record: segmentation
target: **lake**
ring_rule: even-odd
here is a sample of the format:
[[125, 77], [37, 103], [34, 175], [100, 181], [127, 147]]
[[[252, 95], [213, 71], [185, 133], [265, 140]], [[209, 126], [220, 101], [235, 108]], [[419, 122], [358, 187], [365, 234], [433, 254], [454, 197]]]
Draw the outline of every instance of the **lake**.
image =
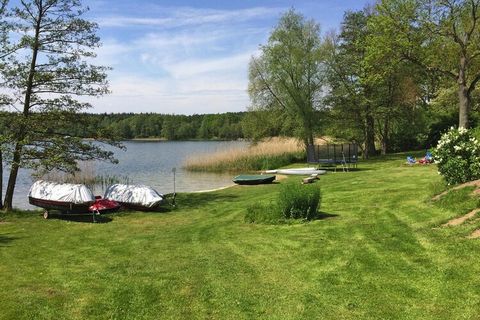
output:
[[[173, 177], [172, 168], [176, 168], [176, 192], [190, 192], [214, 189], [232, 185], [232, 174], [196, 173], [183, 170], [182, 165], [186, 159], [197, 155], [236, 148], [245, 148], [249, 142], [239, 141], [128, 141], [123, 143], [127, 149], [124, 151], [108, 146], [105, 149], [114, 151], [119, 163], [115, 164], [104, 162], [95, 162], [94, 169], [98, 175], [124, 177], [128, 177], [129, 183], [149, 185], [161, 193], [173, 193]], [[34, 209], [28, 203], [28, 192], [33, 181], [30, 170], [20, 169], [14, 196], [14, 207], [24, 209]], [[8, 177], [8, 168], [5, 168], [4, 177], [4, 190]], [[95, 194], [102, 194], [102, 190], [95, 190]]]

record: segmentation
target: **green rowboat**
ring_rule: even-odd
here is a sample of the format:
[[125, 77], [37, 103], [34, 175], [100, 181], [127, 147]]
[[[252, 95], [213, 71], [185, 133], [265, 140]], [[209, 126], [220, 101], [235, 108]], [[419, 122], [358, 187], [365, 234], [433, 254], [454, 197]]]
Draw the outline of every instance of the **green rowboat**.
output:
[[233, 181], [234, 183], [242, 185], [253, 185], [270, 183], [274, 181], [276, 177], [274, 176], [276, 175], [239, 175], [235, 177], [234, 176]]

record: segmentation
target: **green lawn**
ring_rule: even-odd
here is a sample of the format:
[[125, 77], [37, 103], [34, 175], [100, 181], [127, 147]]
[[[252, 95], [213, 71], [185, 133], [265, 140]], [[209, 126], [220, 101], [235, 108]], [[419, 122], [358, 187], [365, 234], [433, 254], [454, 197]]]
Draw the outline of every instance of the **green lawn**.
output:
[[[45, 220], [37, 213], [17, 213], [0, 217], [0, 318], [5, 319], [270, 319], [480, 319], [480, 241], [466, 238], [480, 223], [474, 220], [458, 227], [442, 228], [441, 224], [468, 211], [479, 203], [462, 190], [435, 204], [429, 199], [441, 183], [434, 166], [405, 167], [403, 157], [360, 164], [360, 170], [348, 173], [330, 173], [321, 177], [322, 195], [322, 211], [330, 216], [322, 220], [288, 225], [244, 224], [244, 214], [249, 203], [274, 200], [279, 185], [236, 187], [213, 193], [180, 195], [178, 210], [162, 213], [122, 213], [96, 224], [58, 219]], [[463, 205], [454, 204], [461, 198]]]

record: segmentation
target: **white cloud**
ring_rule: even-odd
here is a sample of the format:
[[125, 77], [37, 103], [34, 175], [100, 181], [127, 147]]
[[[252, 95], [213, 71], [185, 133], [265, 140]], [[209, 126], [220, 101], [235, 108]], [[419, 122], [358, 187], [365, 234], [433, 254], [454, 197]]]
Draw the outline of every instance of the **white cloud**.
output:
[[129, 44], [124, 44], [114, 39], [110, 39], [103, 41], [102, 46], [96, 50], [97, 56], [94, 61], [95, 64], [104, 65], [115, 67], [121, 63], [126, 54], [132, 52], [132, 48]]
[[[110, 16], [97, 19], [103, 29], [108, 31], [108, 37], [99, 51], [96, 63], [113, 66], [109, 79], [112, 94], [92, 101], [95, 112], [154, 112], [184, 114], [201, 113], [212, 113], [232, 111], [244, 111], [249, 101], [246, 90], [248, 83], [248, 64], [250, 57], [258, 51], [258, 46], [268, 35], [269, 28], [258, 22], [264, 19], [268, 19], [277, 14], [276, 9], [260, 7], [240, 10], [214, 10], [208, 9], [174, 8], [163, 10], [159, 18], [139, 18], [131, 16]], [[147, 12], [154, 15], [154, 10]], [[133, 27], [119, 29], [117, 27]]]
[[188, 81], [180, 85], [177, 83], [172, 83], [167, 80], [158, 81], [132, 77], [126, 77], [124, 78], [112, 79], [111, 84], [113, 94], [90, 102], [95, 106], [95, 112], [150, 112], [184, 114], [203, 113], [216, 113], [230, 111], [244, 111], [248, 103], [248, 97], [245, 90], [245, 84], [240, 80], [233, 80], [224, 79], [218, 82], [199, 82], [195, 79]]
[[209, 74], [223, 72], [235, 72], [247, 70], [248, 62], [254, 50], [243, 53], [220, 58], [210, 59], [192, 59], [175, 64], [166, 66], [165, 67], [173, 77], [179, 79], [207, 73]]
[[284, 10], [283, 8], [275, 8], [257, 7], [238, 10], [226, 10], [200, 9], [188, 7], [179, 7], [175, 8], [158, 8], [158, 11], [163, 13], [166, 17], [154, 18], [142, 18], [126, 16], [116, 16], [100, 17], [96, 19], [97, 23], [102, 27], [121, 27], [144, 26], [150, 26], [168, 28], [187, 26], [191, 26], [207, 24], [243, 22], [253, 19], [269, 17], [273, 16]]

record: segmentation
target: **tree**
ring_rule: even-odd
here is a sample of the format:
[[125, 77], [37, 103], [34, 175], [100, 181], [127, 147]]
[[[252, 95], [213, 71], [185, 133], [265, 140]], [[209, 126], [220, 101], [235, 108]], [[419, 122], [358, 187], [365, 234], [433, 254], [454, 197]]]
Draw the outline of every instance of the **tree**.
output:
[[[77, 99], [81, 96], [100, 96], [109, 92], [106, 77], [106, 68], [88, 63], [95, 55], [93, 51], [99, 44], [99, 39], [95, 33], [98, 25], [81, 18], [85, 11], [79, 0], [21, 0], [17, 7], [11, 9], [12, 20], [10, 38], [17, 52], [3, 59], [1, 72], [9, 91], [14, 99], [14, 108], [19, 111], [15, 122], [10, 124], [9, 131], [12, 137], [11, 168], [4, 201], [4, 210], [12, 209], [12, 202], [18, 171], [21, 167], [51, 169], [57, 169], [69, 172], [78, 170], [77, 161], [99, 159], [114, 161], [112, 152], [103, 151], [99, 145], [85, 140], [80, 136], [71, 134], [69, 128], [74, 124], [84, 123], [88, 127], [88, 117], [79, 116], [79, 112], [91, 106]], [[95, 133], [89, 134], [100, 141], [103, 137]]]
[[[8, 33], [10, 29], [10, 24], [6, 22], [5, 17], [8, 0], [0, 0], [0, 57], [5, 57], [9, 55], [11, 49], [8, 43]], [[5, 125], [1, 120], [6, 120], [6, 115], [2, 113], [2, 119], [0, 119], [0, 208], [3, 207], [2, 199], [3, 189], [3, 161], [4, 163], [3, 154], [3, 149], [6, 148], [8, 140], [5, 133]], [[0, 112], [5, 105], [9, 104], [10, 100], [8, 96], [2, 94], [0, 97]]]
[[[368, 6], [363, 9], [355, 12], [346, 12], [342, 24], [341, 32], [338, 36], [334, 34], [329, 35], [325, 41], [326, 45], [329, 87], [328, 103], [331, 107], [331, 114], [336, 134], [348, 139], [363, 142], [363, 154], [366, 158], [376, 152], [376, 143], [379, 142], [382, 154], [404, 142], [411, 144], [412, 139], [404, 139], [401, 135], [407, 133], [409, 138], [416, 136], [420, 126], [414, 124], [421, 122], [413, 116], [423, 112], [424, 106], [422, 96], [428, 88], [426, 84], [429, 79], [421, 69], [392, 55], [379, 54], [372, 22], [376, 17], [377, 13], [373, 7]], [[405, 130], [405, 123], [409, 124]]]
[[376, 153], [375, 140], [375, 95], [376, 85], [366, 81], [369, 75], [368, 70], [363, 63], [366, 55], [365, 43], [370, 31], [367, 23], [371, 13], [368, 9], [355, 12], [349, 12], [345, 13], [340, 34], [337, 36], [332, 34], [327, 38], [326, 45], [328, 73], [328, 80], [330, 89], [328, 99], [329, 103], [332, 107], [332, 113], [337, 123], [341, 123], [341, 128], [349, 128], [349, 138], [363, 142], [363, 154], [365, 158]]
[[313, 144], [314, 129], [316, 125], [316, 110], [322, 108], [322, 90], [324, 83], [324, 72], [322, 62], [322, 46], [319, 25], [311, 20], [307, 20], [292, 9], [283, 15], [271, 34], [266, 45], [260, 46], [261, 54], [259, 58], [252, 57], [249, 66], [249, 92], [253, 110], [265, 110], [282, 113], [285, 119], [290, 119], [298, 124], [296, 135], [304, 141], [305, 146]]
[[376, 41], [378, 48], [388, 55], [395, 54], [400, 59], [405, 59], [423, 68], [428, 71], [442, 76], [457, 88], [459, 118], [458, 123], [460, 127], [469, 127], [472, 96], [480, 77], [480, 0], [382, 0], [377, 7], [379, 13], [372, 24], [375, 28]]

